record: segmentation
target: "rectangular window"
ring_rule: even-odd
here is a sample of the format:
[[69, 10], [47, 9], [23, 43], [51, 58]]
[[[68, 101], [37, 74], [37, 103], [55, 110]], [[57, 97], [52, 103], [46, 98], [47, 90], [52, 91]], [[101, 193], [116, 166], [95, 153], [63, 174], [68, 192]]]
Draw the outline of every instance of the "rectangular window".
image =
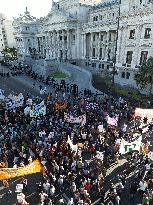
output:
[[149, 51], [142, 51], [141, 54], [140, 61], [140, 65], [144, 64], [147, 60], [148, 52]]
[[102, 57], [102, 48], [100, 48], [100, 57]]
[[135, 32], [135, 28], [134, 30], [130, 30], [130, 34], [129, 39], [134, 39]]
[[121, 74], [121, 78], [125, 78], [125, 72], [122, 72]]
[[149, 39], [150, 38], [151, 28], [146, 28], [145, 30], [145, 34], [144, 38], [147, 39]]
[[128, 72], [126, 72], [126, 79], [129, 79], [130, 77], [130, 73]]
[[62, 40], [62, 36], [59, 36], [59, 40], [61, 41]]
[[92, 55], [94, 58], [96, 53], [94, 52], [96, 51], [94, 47], [93, 50], [93, 55]]
[[129, 64], [131, 64], [132, 60], [133, 51], [127, 51], [126, 63]]
[[109, 33], [109, 41], [111, 41], [111, 33]]
[[102, 64], [102, 69], [104, 69], [104, 64]]

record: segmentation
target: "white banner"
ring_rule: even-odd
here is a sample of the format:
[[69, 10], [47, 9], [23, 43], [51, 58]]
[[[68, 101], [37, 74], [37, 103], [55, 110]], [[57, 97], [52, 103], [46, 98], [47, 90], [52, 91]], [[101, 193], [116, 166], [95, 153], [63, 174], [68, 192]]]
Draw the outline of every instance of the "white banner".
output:
[[46, 107], [44, 101], [44, 100], [39, 104], [35, 105], [33, 109], [31, 110], [30, 111], [30, 117], [37, 117], [43, 115], [43, 116], [46, 115]]
[[33, 100], [29, 98], [26, 103], [28, 105], [32, 105], [33, 101]]
[[20, 94], [16, 96], [11, 94], [8, 96], [8, 100], [9, 98], [12, 102], [14, 106], [14, 107], [18, 107], [23, 106], [24, 102], [24, 97], [22, 93], [20, 93]]
[[141, 135], [138, 139], [132, 142], [128, 142], [123, 139], [121, 141], [120, 148], [119, 152], [122, 154], [125, 154], [132, 151], [140, 151], [140, 149], [142, 144], [141, 140], [142, 142], [142, 137]]
[[77, 152], [78, 148], [78, 146], [77, 145], [73, 145], [73, 143], [68, 135], [68, 141], [67, 142], [70, 146], [71, 150]]
[[135, 117], [141, 117], [142, 118], [147, 117], [149, 119], [153, 119], [153, 109], [146, 109], [136, 108], [135, 113]]
[[31, 108], [27, 106], [24, 110], [24, 114], [26, 115], [30, 114], [30, 112]]
[[82, 115], [78, 117], [75, 117], [71, 115], [65, 113], [64, 116], [64, 120], [70, 123], [81, 123], [82, 126], [85, 125], [86, 121], [86, 115]]

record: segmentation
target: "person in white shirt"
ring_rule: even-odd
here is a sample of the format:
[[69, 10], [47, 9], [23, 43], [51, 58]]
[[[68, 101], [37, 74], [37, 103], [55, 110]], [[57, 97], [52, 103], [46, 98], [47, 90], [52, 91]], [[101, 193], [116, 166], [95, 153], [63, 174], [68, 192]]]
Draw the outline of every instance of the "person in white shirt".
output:
[[39, 195], [40, 197], [40, 203], [42, 203], [42, 205], [48, 196], [47, 194], [42, 191], [41, 192]]
[[58, 182], [60, 190], [61, 191], [63, 189], [64, 177], [63, 175], [60, 175], [59, 180], [58, 178]]
[[139, 184], [139, 190], [141, 195], [143, 195], [143, 194], [148, 186], [146, 182], [147, 181], [141, 180]]
[[50, 184], [48, 181], [47, 182], [43, 184], [43, 188], [44, 188], [46, 194], [48, 195], [49, 194]]
[[55, 189], [54, 185], [51, 185], [50, 190], [50, 196], [53, 197], [55, 193]]
[[68, 205], [74, 205], [73, 198], [71, 198], [67, 204]]

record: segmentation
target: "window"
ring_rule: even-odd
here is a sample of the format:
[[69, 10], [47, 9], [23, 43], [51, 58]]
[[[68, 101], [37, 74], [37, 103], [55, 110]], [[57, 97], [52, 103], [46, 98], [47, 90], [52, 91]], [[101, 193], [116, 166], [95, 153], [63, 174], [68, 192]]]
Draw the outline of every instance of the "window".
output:
[[130, 73], [128, 72], [126, 72], [126, 79], [129, 79], [130, 77]]
[[122, 72], [121, 74], [121, 78], [125, 78], [125, 72]]
[[101, 35], [101, 41], [105, 40], [104, 39], [104, 35]]
[[93, 41], [97, 40], [96, 39], [96, 36], [94, 34], [93, 36]]
[[144, 38], [147, 39], [151, 38], [150, 37], [151, 28], [146, 28], [145, 30], [145, 34]]
[[95, 57], [95, 51], [96, 51], [94, 47], [93, 50], [93, 55], [91, 56]]
[[130, 30], [130, 34], [129, 39], [134, 39], [135, 32], [135, 28], [134, 30]]
[[64, 41], [67, 41], [67, 36], [64, 36]]
[[101, 68], [101, 64], [99, 64], [99, 68]]
[[111, 33], [109, 31], [109, 41], [111, 41]]
[[102, 57], [102, 48], [100, 48], [100, 56], [98, 57]]
[[93, 19], [93, 21], [98, 21], [98, 16], [94, 16]]
[[30, 42], [30, 39], [28, 39], [28, 42]]
[[113, 18], [114, 17], [114, 13], [112, 13]]
[[140, 61], [140, 65], [144, 64], [145, 63], [147, 59], [148, 51], [142, 51], [141, 54]]
[[109, 65], [107, 65], [107, 69], [109, 70]]
[[62, 36], [59, 36], [59, 40], [61, 41], [62, 40]]
[[86, 68], [88, 65], [88, 63], [86, 61], [85, 64]]
[[104, 64], [102, 64], [102, 69], [104, 69]]
[[73, 41], [75, 41], [75, 35], [73, 35]]
[[127, 51], [127, 55], [126, 62], [127, 64], [131, 64], [132, 60], [133, 51]]

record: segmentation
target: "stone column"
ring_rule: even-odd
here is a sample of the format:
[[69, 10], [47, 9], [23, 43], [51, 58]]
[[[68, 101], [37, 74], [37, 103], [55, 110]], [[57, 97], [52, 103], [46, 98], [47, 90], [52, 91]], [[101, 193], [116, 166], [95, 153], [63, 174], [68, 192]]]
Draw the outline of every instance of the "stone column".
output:
[[56, 45], [57, 55], [57, 59], [59, 59], [59, 50], [60, 46], [59, 37], [59, 31], [58, 29], [57, 34]]
[[105, 55], [104, 60], [107, 61], [108, 57], [108, 52], [109, 38], [109, 31], [106, 31], [106, 42], [105, 51]]
[[97, 46], [98, 44], [97, 49], [97, 57], [99, 61], [100, 55], [100, 31], [98, 34], [98, 41]]
[[67, 30], [67, 58], [69, 61], [70, 57], [70, 30]]
[[90, 52], [89, 57], [92, 58], [93, 46], [93, 33], [89, 34], [91, 35], [90, 38], [91, 36], [90, 45], [90, 49], [89, 54]]
[[65, 52], [64, 39], [64, 30], [62, 30], [62, 47], [63, 59], [65, 59]]

